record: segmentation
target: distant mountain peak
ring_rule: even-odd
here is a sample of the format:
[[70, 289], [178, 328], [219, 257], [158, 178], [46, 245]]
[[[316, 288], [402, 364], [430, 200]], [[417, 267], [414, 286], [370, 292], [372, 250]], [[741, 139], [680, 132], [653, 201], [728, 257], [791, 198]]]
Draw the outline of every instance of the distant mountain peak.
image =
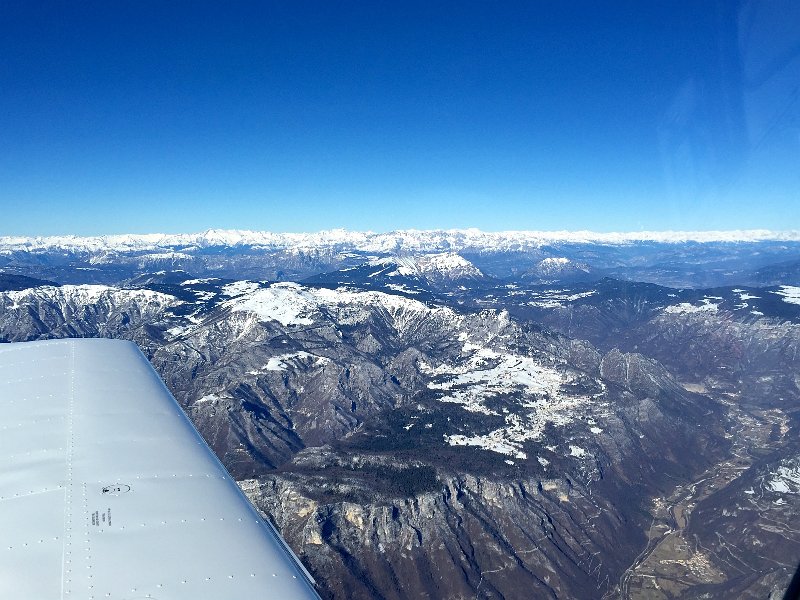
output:
[[478, 268], [465, 258], [456, 253], [450, 252], [445, 253], [431, 254], [418, 256], [416, 260], [420, 270], [426, 278], [436, 281], [449, 280], [447, 281], [483, 279], [485, 276]]
[[540, 275], [557, 275], [565, 273], [580, 272], [589, 272], [589, 267], [586, 263], [575, 261], [565, 257], [551, 257], [541, 260], [535, 267], [535, 272]]
[[484, 274], [469, 261], [455, 252], [442, 253], [383, 257], [371, 260], [369, 264], [375, 266], [396, 267], [393, 271], [385, 273], [386, 276], [421, 277], [435, 281], [453, 281], [463, 279], [484, 279]]

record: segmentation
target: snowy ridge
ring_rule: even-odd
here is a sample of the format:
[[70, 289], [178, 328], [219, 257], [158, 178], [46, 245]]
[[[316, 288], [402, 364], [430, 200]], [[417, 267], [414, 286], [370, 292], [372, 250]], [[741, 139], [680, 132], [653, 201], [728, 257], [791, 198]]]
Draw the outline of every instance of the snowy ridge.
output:
[[267, 288], [258, 288], [246, 290], [243, 294], [225, 303], [233, 312], [243, 312], [255, 314], [263, 321], [277, 321], [284, 326], [295, 325], [309, 325], [314, 322], [308, 317], [316, 311], [317, 305], [309, 295], [299, 286], [288, 284], [277, 284]]
[[122, 300], [132, 301], [142, 307], [152, 307], [165, 308], [181, 302], [173, 296], [146, 289], [136, 289], [128, 290], [100, 285], [66, 285], [58, 287], [45, 286], [16, 291], [0, 292], [0, 305], [9, 311], [32, 303], [53, 302], [78, 306], [84, 306], [104, 301], [118, 303]]
[[314, 296], [321, 305], [325, 305], [330, 310], [335, 310], [339, 321], [343, 323], [353, 323], [360, 322], [368, 316], [363, 308], [368, 307], [384, 311], [391, 319], [391, 324], [400, 336], [405, 333], [422, 319], [438, 314], [453, 323], [461, 322], [461, 317], [448, 308], [438, 307], [432, 308], [419, 301], [401, 296], [375, 291], [360, 292], [341, 289], [333, 290], [320, 288], [309, 290], [309, 293]]
[[[371, 259], [367, 264], [381, 269], [368, 277], [401, 277], [423, 279], [435, 284], [444, 282], [451, 283], [466, 280], [477, 280], [484, 279], [485, 275], [474, 265], [466, 259], [454, 252], [443, 253], [391, 256]], [[407, 293], [419, 293], [415, 291], [396, 286], [392, 288]]]
[[171, 250], [190, 251], [204, 248], [242, 246], [281, 250], [323, 248], [372, 252], [395, 253], [401, 250], [432, 253], [455, 252], [466, 249], [481, 250], [523, 250], [553, 243], [597, 244], [616, 245], [643, 242], [672, 243], [697, 242], [701, 243], [720, 242], [727, 243], [769, 241], [800, 242], [800, 231], [743, 230], [725, 231], [662, 231], [618, 232], [564, 231], [520, 231], [486, 232], [477, 229], [429, 230], [407, 230], [383, 233], [349, 231], [340, 229], [310, 233], [277, 233], [261, 231], [212, 229], [201, 233], [179, 234], [126, 234], [84, 237], [76, 236], [54, 236], [44, 237], [0, 236], [0, 252], [61, 250], [92, 253], [106, 251], [125, 252], [166, 251]]
[[419, 301], [383, 292], [371, 291], [362, 292], [343, 289], [309, 288], [295, 283], [283, 282], [264, 287], [252, 282], [237, 282], [223, 287], [226, 294], [234, 297], [222, 304], [234, 312], [243, 312], [255, 315], [262, 321], [276, 321], [285, 326], [310, 325], [317, 319], [324, 318], [324, 311], [335, 311], [339, 320], [344, 323], [354, 324], [362, 321], [368, 316], [364, 308], [377, 308], [387, 313], [398, 333], [402, 334], [420, 319], [435, 313], [441, 313], [452, 322], [458, 322], [461, 318], [448, 308], [431, 308]]

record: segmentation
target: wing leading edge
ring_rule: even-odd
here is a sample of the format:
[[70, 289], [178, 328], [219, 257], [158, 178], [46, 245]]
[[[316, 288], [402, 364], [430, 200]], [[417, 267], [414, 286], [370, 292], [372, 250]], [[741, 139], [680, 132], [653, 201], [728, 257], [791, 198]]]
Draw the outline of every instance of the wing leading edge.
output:
[[20, 600], [131, 598], [176, 599], [219, 598], [318, 599], [309, 575], [270, 524], [261, 518], [210, 450], [137, 347], [129, 341], [82, 339], [0, 344], [0, 564], [0, 597]]

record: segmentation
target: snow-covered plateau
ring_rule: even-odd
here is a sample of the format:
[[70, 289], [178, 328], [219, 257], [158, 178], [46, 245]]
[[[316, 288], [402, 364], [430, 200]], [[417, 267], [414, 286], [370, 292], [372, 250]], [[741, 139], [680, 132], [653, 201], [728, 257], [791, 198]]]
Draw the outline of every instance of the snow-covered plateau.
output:
[[[574, 381], [569, 373], [538, 362], [531, 357], [498, 352], [489, 348], [465, 342], [462, 350], [469, 358], [461, 365], [442, 364], [434, 368], [426, 364], [420, 364], [422, 371], [434, 379], [428, 385], [429, 389], [441, 392], [440, 401], [460, 405], [469, 412], [503, 416], [505, 423], [503, 427], [482, 435], [467, 436], [458, 434], [445, 437], [449, 444], [476, 446], [522, 459], [528, 458], [522, 447], [525, 442], [539, 439], [547, 424], [562, 426], [572, 422], [584, 413], [587, 405], [593, 403], [598, 404], [598, 398], [566, 393], [563, 388]], [[515, 412], [505, 409], [501, 412], [487, 406], [488, 402], [501, 396], [514, 397]]]

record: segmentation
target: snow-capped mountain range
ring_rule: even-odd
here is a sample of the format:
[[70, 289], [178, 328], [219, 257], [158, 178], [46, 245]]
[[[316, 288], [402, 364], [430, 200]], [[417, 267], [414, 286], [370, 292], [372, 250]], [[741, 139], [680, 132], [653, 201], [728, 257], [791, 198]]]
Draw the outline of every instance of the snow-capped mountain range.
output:
[[800, 284], [800, 232], [744, 231], [716, 232], [647, 232], [619, 233], [511, 231], [494, 233], [470, 229], [425, 231], [413, 230], [379, 233], [334, 230], [315, 233], [277, 233], [214, 229], [198, 234], [160, 234], [83, 237], [0, 237], [0, 272], [67, 283], [116, 284], [154, 273], [183, 271], [197, 277], [218, 277], [234, 279], [306, 281], [313, 277], [317, 283], [361, 284], [358, 278], [376, 281], [394, 278], [393, 284], [414, 294], [453, 285], [471, 285], [493, 281], [522, 281], [527, 284], [600, 280], [604, 276], [682, 287], [710, 287], [735, 283], [761, 285]]
[[211, 229], [200, 233], [174, 234], [126, 234], [83, 237], [79, 236], [0, 236], [0, 251], [63, 249], [73, 251], [94, 252], [105, 250], [123, 252], [181, 248], [187, 249], [248, 246], [275, 249], [306, 248], [348, 248], [365, 252], [391, 253], [400, 250], [423, 252], [478, 250], [524, 250], [556, 243], [617, 245], [644, 242], [677, 244], [689, 242], [706, 243], [727, 243], [771, 241], [800, 242], [800, 231], [742, 230], [720, 231], [659, 231], [620, 232], [564, 231], [519, 231], [487, 232], [475, 229], [431, 230], [404, 230], [385, 233], [362, 232], [337, 229], [311, 233], [278, 233], [263, 231]]

